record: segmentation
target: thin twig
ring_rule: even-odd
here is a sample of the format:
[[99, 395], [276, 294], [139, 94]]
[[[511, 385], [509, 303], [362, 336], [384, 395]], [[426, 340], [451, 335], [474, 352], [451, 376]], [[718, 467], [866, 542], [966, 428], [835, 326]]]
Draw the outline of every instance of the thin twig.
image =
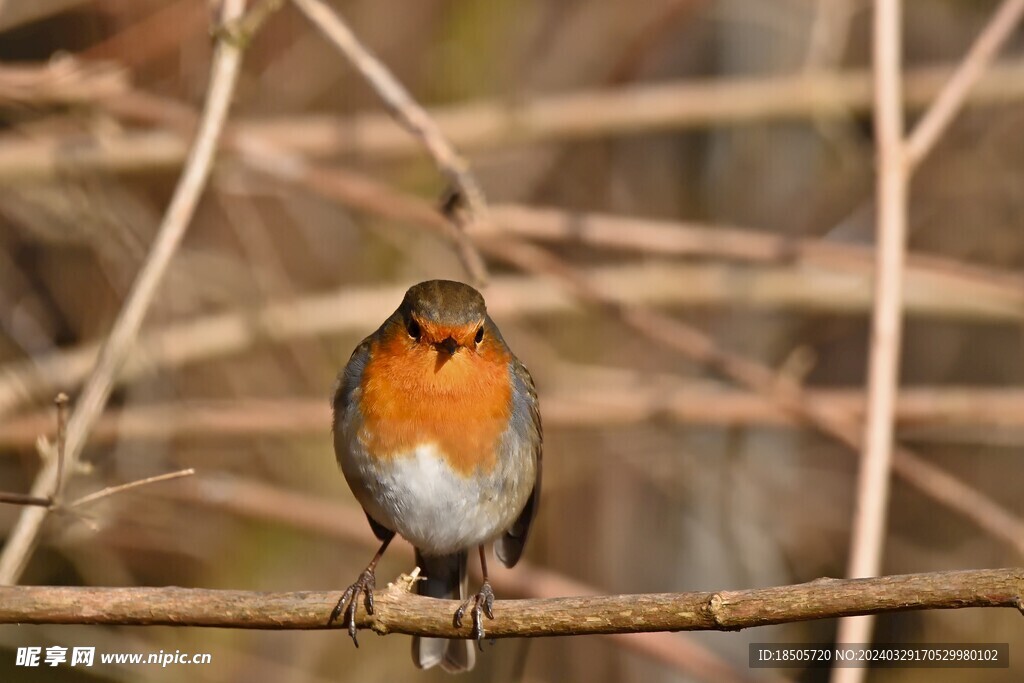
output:
[[[876, 0], [874, 14], [873, 60], [876, 75], [875, 134], [877, 154], [877, 267], [868, 378], [868, 399], [861, 459], [858, 476], [847, 575], [854, 578], [874, 576], [880, 574], [887, 522], [894, 439], [894, 415], [898, 381], [902, 323], [902, 286], [906, 239], [908, 170], [904, 157], [901, 66], [902, 0]], [[874, 620], [870, 618], [841, 620], [836, 638], [839, 643], [870, 643]], [[832, 683], [854, 683], [863, 679], [864, 670], [837, 667], [832, 672]]]
[[4, 492], [0, 492], [0, 503], [4, 503], [9, 504], [25, 506], [51, 507], [53, 502], [50, 497], [41, 497], [24, 494]]
[[[416, 102], [402, 85], [378, 59], [362, 44], [340, 16], [321, 0], [292, 0], [293, 4], [339, 49], [371, 85], [396, 119], [422, 144], [451, 186], [455, 187], [465, 201], [470, 225], [478, 223], [488, 224], [490, 220], [487, 203], [482, 189], [465, 161], [457, 152], [428, 113]], [[478, 251], [465, 235], [464, 225], [456, 221], [458, 229], [453, 232], [460, 257], [471, 278], [479, 285], [487, 284], [488, 276], [486, 266]]]
[[972, 89], [981, 78], [1024, 15], [1024, 0], [1004, 0], [973, 44], [953, 74], [909, 135], [904, 147], [905, 163], [911, 171], [919, 165], [931, 150], [968, 98]]
[[66, 410], [68, 398], [65, 393], [59, 392], [54, 401], [57, 409], [56, 419], [57, 423], [56, 447], [55, 452], [44, 438], [39, 435], [45, 428], [38, 430], [33, 436], [38, 451], [42, 457], [56, 458], [58, 476], [53, 489], [47, 497], [28, 494], [0, 492], [0, 503], [29, 506], [52, 508], [59, 499], [60, 487], [60, 476], [63, 471], [66, 423]]
[[57, 457], [58, 461], [57, 466], [57, 473], [53, 491], [51, 497], [53, 501], [59, 501], [64, 479], [65, 455], [66, 451], [67, 411], [69, 399], [66, 393], [60, 392], [55, 399], [55, 403], [57, 410], [57, 432], [56, 439]]
[[[1024, 570], [1011, 568], [924, 573], [851, 580], [821, 579], [798, 585], [735, 591], [616, 595], [497, 601], [494, 619], [487, 622], [488, 638], [535, 637], [668, 631], [731, 630], [849, 615], [977, 607], [1020, 608], [1024, 585]], [[339, 624], [329, 625], [327, 619], [338, 598], [337, 591], [312, 591], [277, 593], [179, 588], [115, 588], [18, 586], [0, 588], [0, 623], [45, 624], [162, 625], [286, 630], [340, 628]], [[375, 592], [373, 616], [360, 609], [356, 626], [383, 634], [393, 633], [450, 638], [469, 638], [473, 627], [468, 623], [455, 628], [451, 617], [457, 603], [412, 595], [398, 582]]]
[[243, 15], [240, 19], [231, 26], [231, 32], [234, 38], [245, 44], [257, 33], [271, 16], [283, 7], [287, 0], [257, 0], [252, 8]]
[[[210, 172], [218, 138], [224, 125], [241, 62], [241, 49], [227, 41], [220, 39], [215, 53], [206, 104], [195, 143], [148, 256], [114, 324], [68, 422], [64, 471], [73, 471], [93, 425], [105, 406], [117, 376], [134, 344], [143, 320], [169, 263], [189, 224]], [[31, 554], [48, 511], [41, 507], [30, 507], [23, 510], [0, 555], [0, 584], [16, 583]], [[50, 493], [60, 486], [57, 461], [45, 464], [32, 487], [31, 495], [38, 496]], [[244, 0], [225, 0], [221, 9], [221, 22], [236, 21], [244, 8]]]
[[153, 476], [105, 488], [77, 499], [64, 507], [69, 509], [78, 507], [112, 495], [143, 486], [188, 476], [195, 474], [195, 468], [188, 468], [177, 471]]

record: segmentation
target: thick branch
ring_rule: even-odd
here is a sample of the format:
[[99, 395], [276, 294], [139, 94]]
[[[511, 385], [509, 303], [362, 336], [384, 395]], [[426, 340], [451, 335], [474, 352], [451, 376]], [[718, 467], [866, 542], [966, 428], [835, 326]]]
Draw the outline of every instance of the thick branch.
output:
[[[1011, 607], [1024, 610], [1024, 568], [927, 573], [854, 580], [822, 579], [799, 585], [737, 591], [647, 594], [500, 601], [495, 607], [495, 619], [487, 624], [488, 637], [527, 637], [693, 630], [727, 630], [841, 616], [930, 609], [952, 609], [970, 607]], [[160, 625], [269, 629], [324, 629], [339, 592], [260, 593], [243, 591], [167, 588], [0, 587], [0, 623]], [[375, 593], [375, 613], [371, 617], [360, 611], [357, 624], [383, 634], [392, 633], [448, 637], [470, 637], [471, 625], [456, 629], [451, 622], [456, 603], [415, 596], [394, 585]]]

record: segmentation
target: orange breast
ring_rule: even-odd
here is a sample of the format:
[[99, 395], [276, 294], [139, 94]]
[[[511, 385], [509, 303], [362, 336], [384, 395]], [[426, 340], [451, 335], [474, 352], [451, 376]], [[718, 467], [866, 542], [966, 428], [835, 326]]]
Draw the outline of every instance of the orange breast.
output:
[[511, 387], [508, 367], [509, 357], [506, 351], [495, 344], [483, 344], [477, 349], [463, 348], [449, 358], [439, 360], [439, 351], [428, 345], [417, 344], [403, 334], [390, 339], [376, 342], [370, 348], [370, 359], [364, 371], [360, 407], [364, 422], [359, 437], [370, 453], [382, 458], [397, 457], [425, 444], [434, 444], [456, 472], [468, 477], [478, 466], [488, 472], [496, 463], [499, 436], [507, 427], [511, 412]]

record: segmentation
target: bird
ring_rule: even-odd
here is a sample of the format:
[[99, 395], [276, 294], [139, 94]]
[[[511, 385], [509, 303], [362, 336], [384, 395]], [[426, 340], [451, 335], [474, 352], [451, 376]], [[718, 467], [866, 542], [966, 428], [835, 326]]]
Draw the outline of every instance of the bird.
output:
[[[357, 648], [355, 614], [362, 595], [367, 613], [372, 614], [376, 565], [397, 533], [414, 545], [416, 563], [425, 576], [415, 584], [419, 595], [462, 601], [452, 619], [459, 628], [468, 610], [473, 619], [472, 637], [480, 648], [485, 634], [483, 616], [493, 619], [494, 593], [488, 579], [485, 547], [493, 540], [496, 557], [507, 567], [513, 567], [522, 555], [539, 504], [542, 457], [542, 427], [535, 384], [528, 370], [512, 353], [488, 313], [483, 296], [468, 284], [447, 280], [429, 280], [410, 287], [396, 311], [357, 346], [337, 380], [332, 402], [334, 451], [343, 474], [381, 546], [360, 576], [341, 596], [327, 623], [341, 618]], [[472, 640], [413, 637], [413, 662], [423, 670], [438, 665], [450, 673], [472, 670], [476, 659]], [[479, 552], [483, 581], [478, 593], [468, 596], [467, 558], [474, 547]]]

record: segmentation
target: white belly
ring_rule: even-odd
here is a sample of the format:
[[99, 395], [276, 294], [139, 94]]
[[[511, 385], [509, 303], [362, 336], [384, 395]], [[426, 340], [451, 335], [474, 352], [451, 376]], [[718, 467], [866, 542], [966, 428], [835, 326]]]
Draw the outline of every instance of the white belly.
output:
[[525, 504], [525, 500], [508, 500], [509, 495], [498, 495], [503, 491], [524, 487], [509, 486], [516, 482], [502, 481], [509, 473], [500, 468], [492, 475], [481, 477], [460, 475], [451, 469], [433, 444], [424, 444], [407, 453], [395, 455], [382, 460], [368, 458], [359, 439], [352, 439], [341, 462], [342, 470], [357, 499], [376, 521], [397, 532], [426, 554], [435, 555], [449, 554], [488, 542], [510, 527]]

